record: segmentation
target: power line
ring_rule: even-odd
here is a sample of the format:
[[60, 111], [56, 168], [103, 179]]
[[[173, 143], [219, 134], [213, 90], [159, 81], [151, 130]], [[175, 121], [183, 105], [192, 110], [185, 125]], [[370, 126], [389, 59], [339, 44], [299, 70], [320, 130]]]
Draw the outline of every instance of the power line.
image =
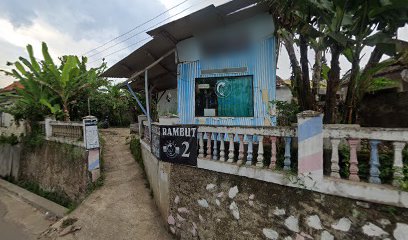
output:
[[[204, 0], [202, 1], [196, 3], [196, 4], [189, 7], [181, 11], [176, 14], [169, 17], [156, 24], [133, 35], [101, 51], [96, 54], [94, 54], [87, 57], [90, 58], [97, 55], [102, 53], [103, 52], [124, 42], [138, 35], [146, 32], [153, 29], [158, 26], [170, 19], [194, 7], [207, 1], [209, 0]], [[89, 63], [92, 63], [101, 60], [118, 52], [128, 49], [130, 46], [123, 48], [116, 51], [98, 59], [91, 62]], [[147, 38], [136, 43], [131, 45], [131, 46], [136, 44], [147, 39]]]
[[163, 20], [137, 33], [132, 35], [127, 38], [116, 43], [96, 53], [89, 56], [87, 57], [90, 58], [91, 58], [104, 52], [110, 49], [135, 37], [148, 31], [153, 29], [158, 26], [162, 25], [164, 23], [168, 20], [183, 13], [184, 12], [190, 9], [207, 1], [209, 0], [202, 0], [204, 1], [197, 2], [193, 5], [189, 7], [188, 7], [181, 11], [171, 16], [170, 16]]
[[128, 49], [128, 48], [144, 41], [151, 38], [152, 37], [149, 37], [145, 38], [141, 40], [126, 47], [118, 50], [111, 53], [110, 53], [102, 58], [97, 59], [89, 63], [90, 64], [91, 64], [98, 61], [110, 56], [121, 51]]
[[137, 26], [122, 34], [110, 40], [99, 46], [88, 51], [81, 55], [85, 55], [89, 53], [102, 47], [107, 45], [108, 44], [125, 35], [126, 35], [140, 27], [158, 18], [170, 11], [179, 6], [187, 2], [189, 0], [184, 0], [184, 1], [163, 12], [145, 22]]

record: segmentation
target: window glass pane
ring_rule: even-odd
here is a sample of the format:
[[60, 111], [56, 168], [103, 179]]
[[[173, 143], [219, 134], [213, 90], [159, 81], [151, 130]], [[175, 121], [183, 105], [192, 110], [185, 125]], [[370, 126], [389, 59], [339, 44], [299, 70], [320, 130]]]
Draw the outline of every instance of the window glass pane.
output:
[[253, 117], [253, 76], [239, 76], [237, 77], [209, 78], [196, 78], [196, 117]]

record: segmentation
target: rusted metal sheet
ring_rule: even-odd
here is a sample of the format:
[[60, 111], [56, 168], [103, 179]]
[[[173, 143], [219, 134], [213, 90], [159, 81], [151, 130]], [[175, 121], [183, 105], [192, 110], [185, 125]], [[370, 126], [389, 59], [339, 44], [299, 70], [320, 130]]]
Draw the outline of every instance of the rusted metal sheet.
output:
[[[186, 124], [226, 125], [247, 126], [263, 126], [267, 124], [275, 125], [276, 121], [275, 116], [271, 116], [271, 106], [270, 101], [275, 99], [276, 80], [275, 47], [275, 37], [270, 37], [257, 43], [247, 52], [226, 57], [215, 58], [190, 62], [186, 62], [178, 64], [178, 86], [179, 90], [178, 99], [178, 109], [181, 123]], [[246, 75], [253, 75], [254, 105], [254, 117], [215, 117], [195, 118], [195, 79], [205, 77], [245, 76]], [[203, 74], [202, 69], [206, 73], [212, 69], [233, 69], [236, 68], [244, 68], [248, 71], [228, 73]], [[267, 94], [262, 92], [267, 90]], [[264, 99], [267, 95], [268, 99]]]

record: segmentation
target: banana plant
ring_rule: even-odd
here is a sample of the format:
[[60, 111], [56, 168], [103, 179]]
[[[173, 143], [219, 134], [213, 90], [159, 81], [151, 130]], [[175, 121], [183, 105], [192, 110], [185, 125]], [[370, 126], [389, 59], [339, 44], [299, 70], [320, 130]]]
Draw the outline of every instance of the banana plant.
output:
[[42, 48], [43, 60], [38, 62], [34, 56], [33, 49], [31, 45], [26, 46], [29, 57], [29, 61], [21, 56], [16, 63], [9, 63], [16, 68], [6, 73], [18, 79], [24, 85], [28, 85], [28, 87], [18, 92], [23, 99], [32, 96], [35, 100], [38, 104], [47, 107], [52, 114], [59, 116], [61, 112], [61, 106], [65, 122], [70, 120], [70, 107], [77, 99], [84, 89], [92, 85], [105, 68], [105, 64], [102, 64], [99, 68], [86, 69], [87, 58], [83, 56], [81, 60], [76, 56], [69, 55], [59, 58], [60, 64], [56, 64], [49, 53], [47, 45], [43, 41]]

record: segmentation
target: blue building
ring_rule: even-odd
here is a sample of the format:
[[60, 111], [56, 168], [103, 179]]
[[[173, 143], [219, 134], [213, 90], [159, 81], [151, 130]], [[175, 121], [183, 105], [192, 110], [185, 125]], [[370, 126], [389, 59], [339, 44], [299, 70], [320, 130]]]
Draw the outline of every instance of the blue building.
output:
[[177, 123], [184, 124], [260, 126], [274, 126], [276, 121], [271, 101], [275, 100], [276, 88], [276, 43], [274, 22], [266, 6], [250, 1], [235, 0], [217, 7], [212, 5], [173, 22], [166, 24], [148, 32], [152, 39], [131, 54], [114, 65], [104, 73], [104, 77], [127, 78], [124, 84], [132, 92], [143, 92], [148, 100], [145, 107], [138, 103], [146, 114], [150, 117], [150, 105], [152, 95], [158, 98], [171, 89], [177, 89], [172, 97], [177, 99]]

